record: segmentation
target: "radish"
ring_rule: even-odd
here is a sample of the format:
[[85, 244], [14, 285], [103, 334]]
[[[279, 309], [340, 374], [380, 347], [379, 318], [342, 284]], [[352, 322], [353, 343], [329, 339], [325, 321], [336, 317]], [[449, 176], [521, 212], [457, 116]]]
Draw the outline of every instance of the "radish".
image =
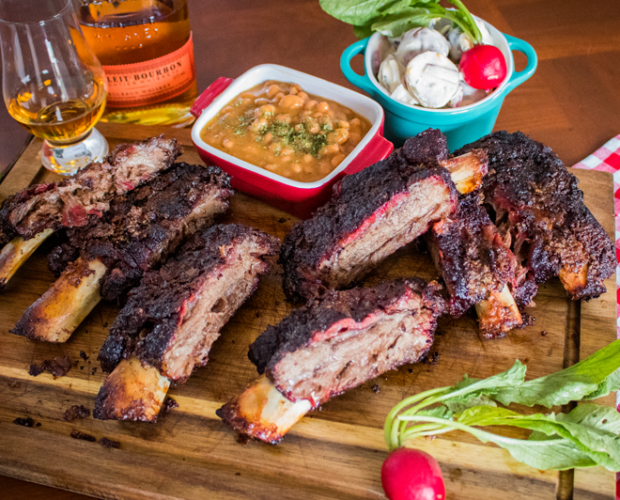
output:
[[389, 500], [445, 500], [445, 488], [442, 473], [438, 463], [432, 456], [420, 450], [405, 448], [400, 448], [391, 453], [383, 463], [381, 471], [381, 479], [383, 488]]
[[498, 48], [492, 45], [476, 45], [470, 49], [463, 52], [459, 65], [460, 70], [466, 83], [472, 87], [477, 89], [488, 90], [495, 88], [501, 84], [506, 77], [507, 73], [507, 68], [504, 56]]

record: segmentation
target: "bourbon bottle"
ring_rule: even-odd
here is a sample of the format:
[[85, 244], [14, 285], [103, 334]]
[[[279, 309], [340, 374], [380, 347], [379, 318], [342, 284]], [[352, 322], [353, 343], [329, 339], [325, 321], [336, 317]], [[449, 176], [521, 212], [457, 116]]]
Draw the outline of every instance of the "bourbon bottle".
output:
[[156, 125], [186, 126], [194, 122], [189, 110], [198, 93], [197, 88], [192, 36], [190, 28], [187, 0], [76, 0], [78, 4], [78, 14], [84, 35], [103, 66], [106, 75], [108, 91], [107, 107], [102, 121]]

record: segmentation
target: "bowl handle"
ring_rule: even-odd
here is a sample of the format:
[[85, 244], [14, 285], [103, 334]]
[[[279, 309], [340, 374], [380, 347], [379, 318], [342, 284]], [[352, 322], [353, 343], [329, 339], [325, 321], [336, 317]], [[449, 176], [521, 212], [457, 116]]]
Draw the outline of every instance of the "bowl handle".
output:
[[360, 53], [365, 55], [366, 48], [371, 37], [358, 41], [346, 48], [342, 54], [340, 61], [341, 70], [348, 81], [357, 87], [371, 94], [374, 92], [374, 87], [366, 74], [362, 75], [357, 74], [351, 67], [350, 63], [352, 58]]
[[190, 109], [190, 113], [195, 117], [198, 118], [207, 107], [211, 104], [213, 100], [227, 88], [234, 80], [230, 78], [221, 77], [216, 80], [203, 91], [195, 101]]
[[530, 78], [534, 73], [537, 67], [538, 61], [537, 55], [533, 47], [528, 43], [523, 40], [504, 34], [508, 42], [510, 50], [523, 53], [527, 58], [527, 63], [524, 70], [518, 72], [514, 71], [506, 87], [508, 92], [512, 90]]

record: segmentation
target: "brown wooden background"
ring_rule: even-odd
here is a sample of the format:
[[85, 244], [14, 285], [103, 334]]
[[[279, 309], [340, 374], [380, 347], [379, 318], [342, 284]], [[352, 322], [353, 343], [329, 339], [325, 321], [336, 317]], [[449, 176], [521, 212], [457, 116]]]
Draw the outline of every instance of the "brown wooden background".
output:
[[[620, 0], [467, 0], [467, 5], [473, 13], [487, 20], [503, 32], [525, 39], [533, 45], [539, 56], [539, 67], [534, 77], [516, 90], [507, 98], [497, 123], [496, 129], [520, 130], [551, 146], [568, 165], [577, 162], [620, 132]], [[349, 87], [338, 66], [341, 51], [355, 40], [351, 28], [322, 13], [317, 0], [189, 0], [200, 90], [220, 76], [235, 77], [255, 65], [268, 62], [286, 65]], [[0, 497], [9, 500], [26, 499], [73, 500], [87, 497], [11, 479], [0, 477]], [[0, 170], [5, 170], [21, 149], [27, 138], [26, 133], [8, 116], [4, 107], [0, 106]], [[517, 70], [524, 62], [517, 56]]]

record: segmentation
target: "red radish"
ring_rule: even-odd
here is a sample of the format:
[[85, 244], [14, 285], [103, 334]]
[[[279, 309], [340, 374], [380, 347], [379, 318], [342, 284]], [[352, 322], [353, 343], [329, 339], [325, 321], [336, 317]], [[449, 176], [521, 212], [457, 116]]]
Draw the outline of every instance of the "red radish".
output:
[[400, 448], [390, 454], [384, 462], [381, 471], [381, 479], [383, 488], [389, 500], [445, 500], [445, 488], [442, 473], [438, 462], [430, 455], [420, 450], [404, 448]]
[[507, 75], [507, 68], [505, 59], [503, 53], [496, 47], [492, 45], [477, 45], [463, 53], [459, 64], [459, 68], [462, 73], [466, 83], [472, 87], [478, 89], [489, 90], [500, 85]]

